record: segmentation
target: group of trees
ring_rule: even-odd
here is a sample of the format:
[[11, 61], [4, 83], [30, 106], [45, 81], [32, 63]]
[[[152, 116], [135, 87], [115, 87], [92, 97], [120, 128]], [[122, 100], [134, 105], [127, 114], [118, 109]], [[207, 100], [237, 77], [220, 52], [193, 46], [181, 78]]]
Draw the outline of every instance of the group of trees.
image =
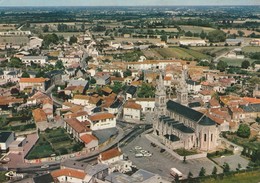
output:
[[226, 39], [226, 35], [223, 31], [219, 30], [216, 30], [209, 32], [207, 37], [208, 39], [211, 43], [224, 42]]

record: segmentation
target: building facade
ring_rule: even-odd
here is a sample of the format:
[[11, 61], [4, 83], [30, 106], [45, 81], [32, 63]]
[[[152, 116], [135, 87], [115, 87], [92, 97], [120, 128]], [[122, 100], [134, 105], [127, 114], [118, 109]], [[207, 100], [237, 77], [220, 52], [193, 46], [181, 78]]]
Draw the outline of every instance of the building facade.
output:
[[185, 148], [186, 149], [194, 149], [202, 151], [212, 151], [216, 149], [218, 136], [218, 131], [217, 124], [212, 120], [203, 114], [190, 108], [185, 105], [187, 101], [188, 95], [184, 89], [184, 85], [180, 87], [177, 93], [177, 102], [166, 98], [166, 93], [165, 88], [163, 85], [162, 75], [160, 75], [159, 81], [157, 85], [157, 90], [155, 96], [155, 104], [156, 118], [153, 125], [154, 134], [161, 138], [165, 146], [171, 149]]

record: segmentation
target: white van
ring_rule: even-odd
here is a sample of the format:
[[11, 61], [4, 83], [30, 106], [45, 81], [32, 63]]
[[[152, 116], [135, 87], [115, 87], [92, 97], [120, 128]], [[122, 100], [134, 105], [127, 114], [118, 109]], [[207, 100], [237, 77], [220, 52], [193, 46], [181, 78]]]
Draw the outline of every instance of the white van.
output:
[[136, 156], [134, 157], [139, 158], [145, 156], [141, 153], [138, 153], [134, 155]]
[[171, 168], [170, 173], [172, 176], [176, 177], [176, 173], [178, 175], [178, 179], [181, 180], [183, 179], [183, 175], [179, 170], [175, 168]]

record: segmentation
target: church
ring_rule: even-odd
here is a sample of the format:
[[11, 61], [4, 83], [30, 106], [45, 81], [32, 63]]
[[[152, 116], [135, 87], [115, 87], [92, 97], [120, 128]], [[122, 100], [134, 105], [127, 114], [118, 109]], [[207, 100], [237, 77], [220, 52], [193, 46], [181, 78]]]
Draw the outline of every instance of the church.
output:
[[183, 70], [182, 76], [181, 80], [177, 89], [177, 101], [170, 100], [170, 97], [167, 99], [165, 87], [163, 81], [162, 74], [160, 74], [159, 80], [156, 88], [155, 99], [155, 106], [156, 116], [153, 125], [154, 134], [160, 138], [165, 146], [173, 150], [175, 149], [184, 148], [188, 150], [195, 149], [201, 151], [211, 151], [215, 150], [217, 145], [217, 141], [219, 136], [217, 125], [214, 121], [209, 118], [202, 113], [188, 107], [188, 94], [187, 85], [185, 81], [185, 71]]

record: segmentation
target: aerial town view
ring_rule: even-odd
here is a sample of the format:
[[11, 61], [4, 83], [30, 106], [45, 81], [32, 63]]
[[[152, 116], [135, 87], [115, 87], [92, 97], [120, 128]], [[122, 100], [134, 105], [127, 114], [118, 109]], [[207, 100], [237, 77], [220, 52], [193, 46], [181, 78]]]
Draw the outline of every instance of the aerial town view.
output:
[[260, 183], [260, 0], [147, 0], [141, 1], [99, 0], [0, 0], [0, 183], [182, 183]]

